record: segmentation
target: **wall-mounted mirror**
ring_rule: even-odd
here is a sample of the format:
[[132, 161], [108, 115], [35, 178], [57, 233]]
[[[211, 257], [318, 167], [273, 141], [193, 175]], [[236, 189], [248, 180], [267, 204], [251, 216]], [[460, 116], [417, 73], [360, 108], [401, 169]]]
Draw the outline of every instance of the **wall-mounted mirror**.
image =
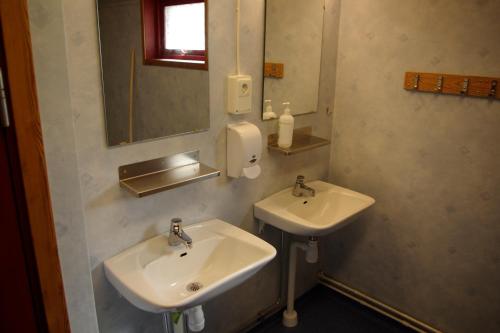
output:
[[267, 105], [271, 104], [275, 113], [282, 114], [282, 102], [290, 102], [293, 115], [315, 112], [318, 106], [318, 102], [321, 62], [325, 0], [266, 0], [264, 72], [264, 83], [263, 87], [264, 111]]
[[108, 146], [115, 146], [164, 137], [207, 130], [209, 126], [209, 90], [207, 32], [207, 4], [205, 0], [97, 0], [106, 126]]

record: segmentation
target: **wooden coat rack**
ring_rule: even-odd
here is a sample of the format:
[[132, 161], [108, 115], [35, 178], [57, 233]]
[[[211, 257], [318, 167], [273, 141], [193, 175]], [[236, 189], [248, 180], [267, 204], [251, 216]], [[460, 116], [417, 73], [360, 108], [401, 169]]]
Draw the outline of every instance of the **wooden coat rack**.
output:
[[468, 76], [447, 74], [433, 73], [405, 72], [404, 89], [414, 91], [456, 95], [475, 97], [482, 97], [500, 100], [500, 87], [497, 86], [500, 82], [500, 78], [490, 77]]

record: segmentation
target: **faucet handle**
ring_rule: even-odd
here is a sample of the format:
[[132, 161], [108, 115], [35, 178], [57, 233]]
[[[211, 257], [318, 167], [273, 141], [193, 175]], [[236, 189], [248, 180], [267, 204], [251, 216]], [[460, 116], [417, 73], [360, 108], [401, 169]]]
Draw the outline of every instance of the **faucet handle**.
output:
[[182, 223], [182, 219], [180, 218], [173, 218], [171, 219], [170, 232], [173, 233], [177, 233], [180, 231]]
[[172, 218], [171, 221], [172, 224], [180, 224], [182, 223], [182, 219], [180, 218]]
[[303, 175], [298, 175], [296, 179], [296, 182], [299, 183], [303, 183], [305, 178]]

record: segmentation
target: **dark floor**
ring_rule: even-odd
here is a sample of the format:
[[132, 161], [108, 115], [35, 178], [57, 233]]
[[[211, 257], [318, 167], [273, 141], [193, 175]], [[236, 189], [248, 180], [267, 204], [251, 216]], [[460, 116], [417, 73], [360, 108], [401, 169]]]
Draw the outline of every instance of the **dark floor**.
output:
[[291, 328], [285, 328], [281, 322], [281, 312], [275, 315], [249, 332], [252, 333], [380, 333], [415, 333], [415, 331], [403, 326], [391, 319], [381, 315], [374, 311], [357, 303], [334, 291], [322, 285], [318, 285], [296, 301], [296, 310], [298, 314], [299, 323], [297, 327]]

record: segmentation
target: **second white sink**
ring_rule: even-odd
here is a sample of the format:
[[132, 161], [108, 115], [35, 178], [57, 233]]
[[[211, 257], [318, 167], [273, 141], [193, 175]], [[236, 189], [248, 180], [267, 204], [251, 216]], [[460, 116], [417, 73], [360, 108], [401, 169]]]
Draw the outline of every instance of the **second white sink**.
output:
[[316, 194], [314, 197], [296, 197], [292, 195], [293, 186], [277, 193], [276, 193], [254, 205], [254, 216], [264, 222], [272, 225], [280, 229], [294, 234], [306, 236], [319, 236], [327, 234], [350, 222], [360, 213], [375, 203], [374, 199], [365, 195], [345, 188], [321, 181], [313, 181], [306, 184], [315, 190]]

